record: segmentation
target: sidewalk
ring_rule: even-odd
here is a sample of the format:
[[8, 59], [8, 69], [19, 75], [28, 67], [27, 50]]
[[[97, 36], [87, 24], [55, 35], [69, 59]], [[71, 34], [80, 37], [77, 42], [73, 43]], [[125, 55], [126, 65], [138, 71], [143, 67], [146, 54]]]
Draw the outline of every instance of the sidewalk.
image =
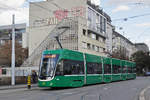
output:
[[[12, 85], [4, 86], [0, 86], [0, 90], [4, 90], [13, 89], [26, 88], [27, 88], [27, 84], [16, 84], [18, 85], [10, 86]], [[38, 87], [38, 85], [36, 84], [31, 84], [31, 87]]]

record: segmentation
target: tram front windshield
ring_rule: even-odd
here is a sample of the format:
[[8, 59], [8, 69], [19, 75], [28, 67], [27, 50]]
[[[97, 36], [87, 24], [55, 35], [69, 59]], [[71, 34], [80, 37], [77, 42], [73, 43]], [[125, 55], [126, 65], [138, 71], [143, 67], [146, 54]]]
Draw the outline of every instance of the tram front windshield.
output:
[[56, 65], [58, 59], [58, 55], [44, 55], [41, 66], [40, 67], [40, 75], [39, 76], [40, 78], [45, 77], [52, 77], [54, 73]]

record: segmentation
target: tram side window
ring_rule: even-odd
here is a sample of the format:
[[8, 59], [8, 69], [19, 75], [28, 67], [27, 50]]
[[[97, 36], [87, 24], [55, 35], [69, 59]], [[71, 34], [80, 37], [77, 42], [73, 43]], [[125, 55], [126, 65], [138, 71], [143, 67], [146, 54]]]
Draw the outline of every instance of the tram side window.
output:
[[56, 70], [56, 76], [63, 75], [63, 60], [59, 62], [58, 62]]
[[113, 74], [116, 74], [121, 73], [121, 66], [115, 65], [113, 65]]
[[136, 67], [133, 67], [132, 72], [135, 73], [136, 73]]
[[65, 60], [64, 61], [63, 68], [64, 66], [63, 70], [64, 68], [64, 75], [71, 75], [74, 74], [72, 75], [77, 74], [84, 74], [84, 63], [81, 61]]
[[127, 73], [127, 68], [128, 67], [124, 66], [122, 72], [123, 73]]
[[100, 63], [96, 63], [88, 62], [87, 65], [87, 74], [102, 74], [102, 64]]
[[104, 74], [111, 74], [111, 65], [107, 64], [104, 64]]
[[118, 74], [118, 69], [119, 69], [117, 65], [113, 65], [113, 74]]
[[102, 74], [102, 63], [99, 63], [98, 67], [99, 66], [98, 68], [99, 70], [99, 74]]
[[130, 67], [128, 67], [128, 73], [132, 73], [132, 68]]
[[94, 74], [94, 68], [92, 64], [93, 63], [87, 63], [87, 74]]
[[122, 73], [122, 67], [120, 66], [118, 66], [118, 73]]
[[127, 73], [129, 73], [130, 69], [129, 65], [127, 68]]

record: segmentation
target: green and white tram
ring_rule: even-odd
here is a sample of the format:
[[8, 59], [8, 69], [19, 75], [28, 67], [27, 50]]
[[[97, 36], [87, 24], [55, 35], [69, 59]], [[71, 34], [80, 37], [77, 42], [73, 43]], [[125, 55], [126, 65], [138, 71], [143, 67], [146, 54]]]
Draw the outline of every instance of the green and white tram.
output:
[[62, 49], [58, 50], [48, 50], [44, 51], [42, 55], [41, 62], [39, 70], [39, 74], [38, 83], [39, 87], [80, 87], [84, 85], [100, 83], [104, 82], [106, 83], [123, 80], [132, 79], [136, 78], [135, 68], [135, 64], [136, 63], [123, 60], [98, 56], [93, 55], [79, 52], [65, 49]]

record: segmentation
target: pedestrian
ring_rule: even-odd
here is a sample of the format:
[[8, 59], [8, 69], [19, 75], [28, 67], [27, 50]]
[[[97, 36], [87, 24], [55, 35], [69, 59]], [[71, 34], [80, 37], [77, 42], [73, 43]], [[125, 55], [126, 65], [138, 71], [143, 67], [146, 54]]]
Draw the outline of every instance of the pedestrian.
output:
[[36, 71], [33, 70], [32, 73], [32, 77], [33, 83], [36, 83], [37, 81], [37, 75]]

